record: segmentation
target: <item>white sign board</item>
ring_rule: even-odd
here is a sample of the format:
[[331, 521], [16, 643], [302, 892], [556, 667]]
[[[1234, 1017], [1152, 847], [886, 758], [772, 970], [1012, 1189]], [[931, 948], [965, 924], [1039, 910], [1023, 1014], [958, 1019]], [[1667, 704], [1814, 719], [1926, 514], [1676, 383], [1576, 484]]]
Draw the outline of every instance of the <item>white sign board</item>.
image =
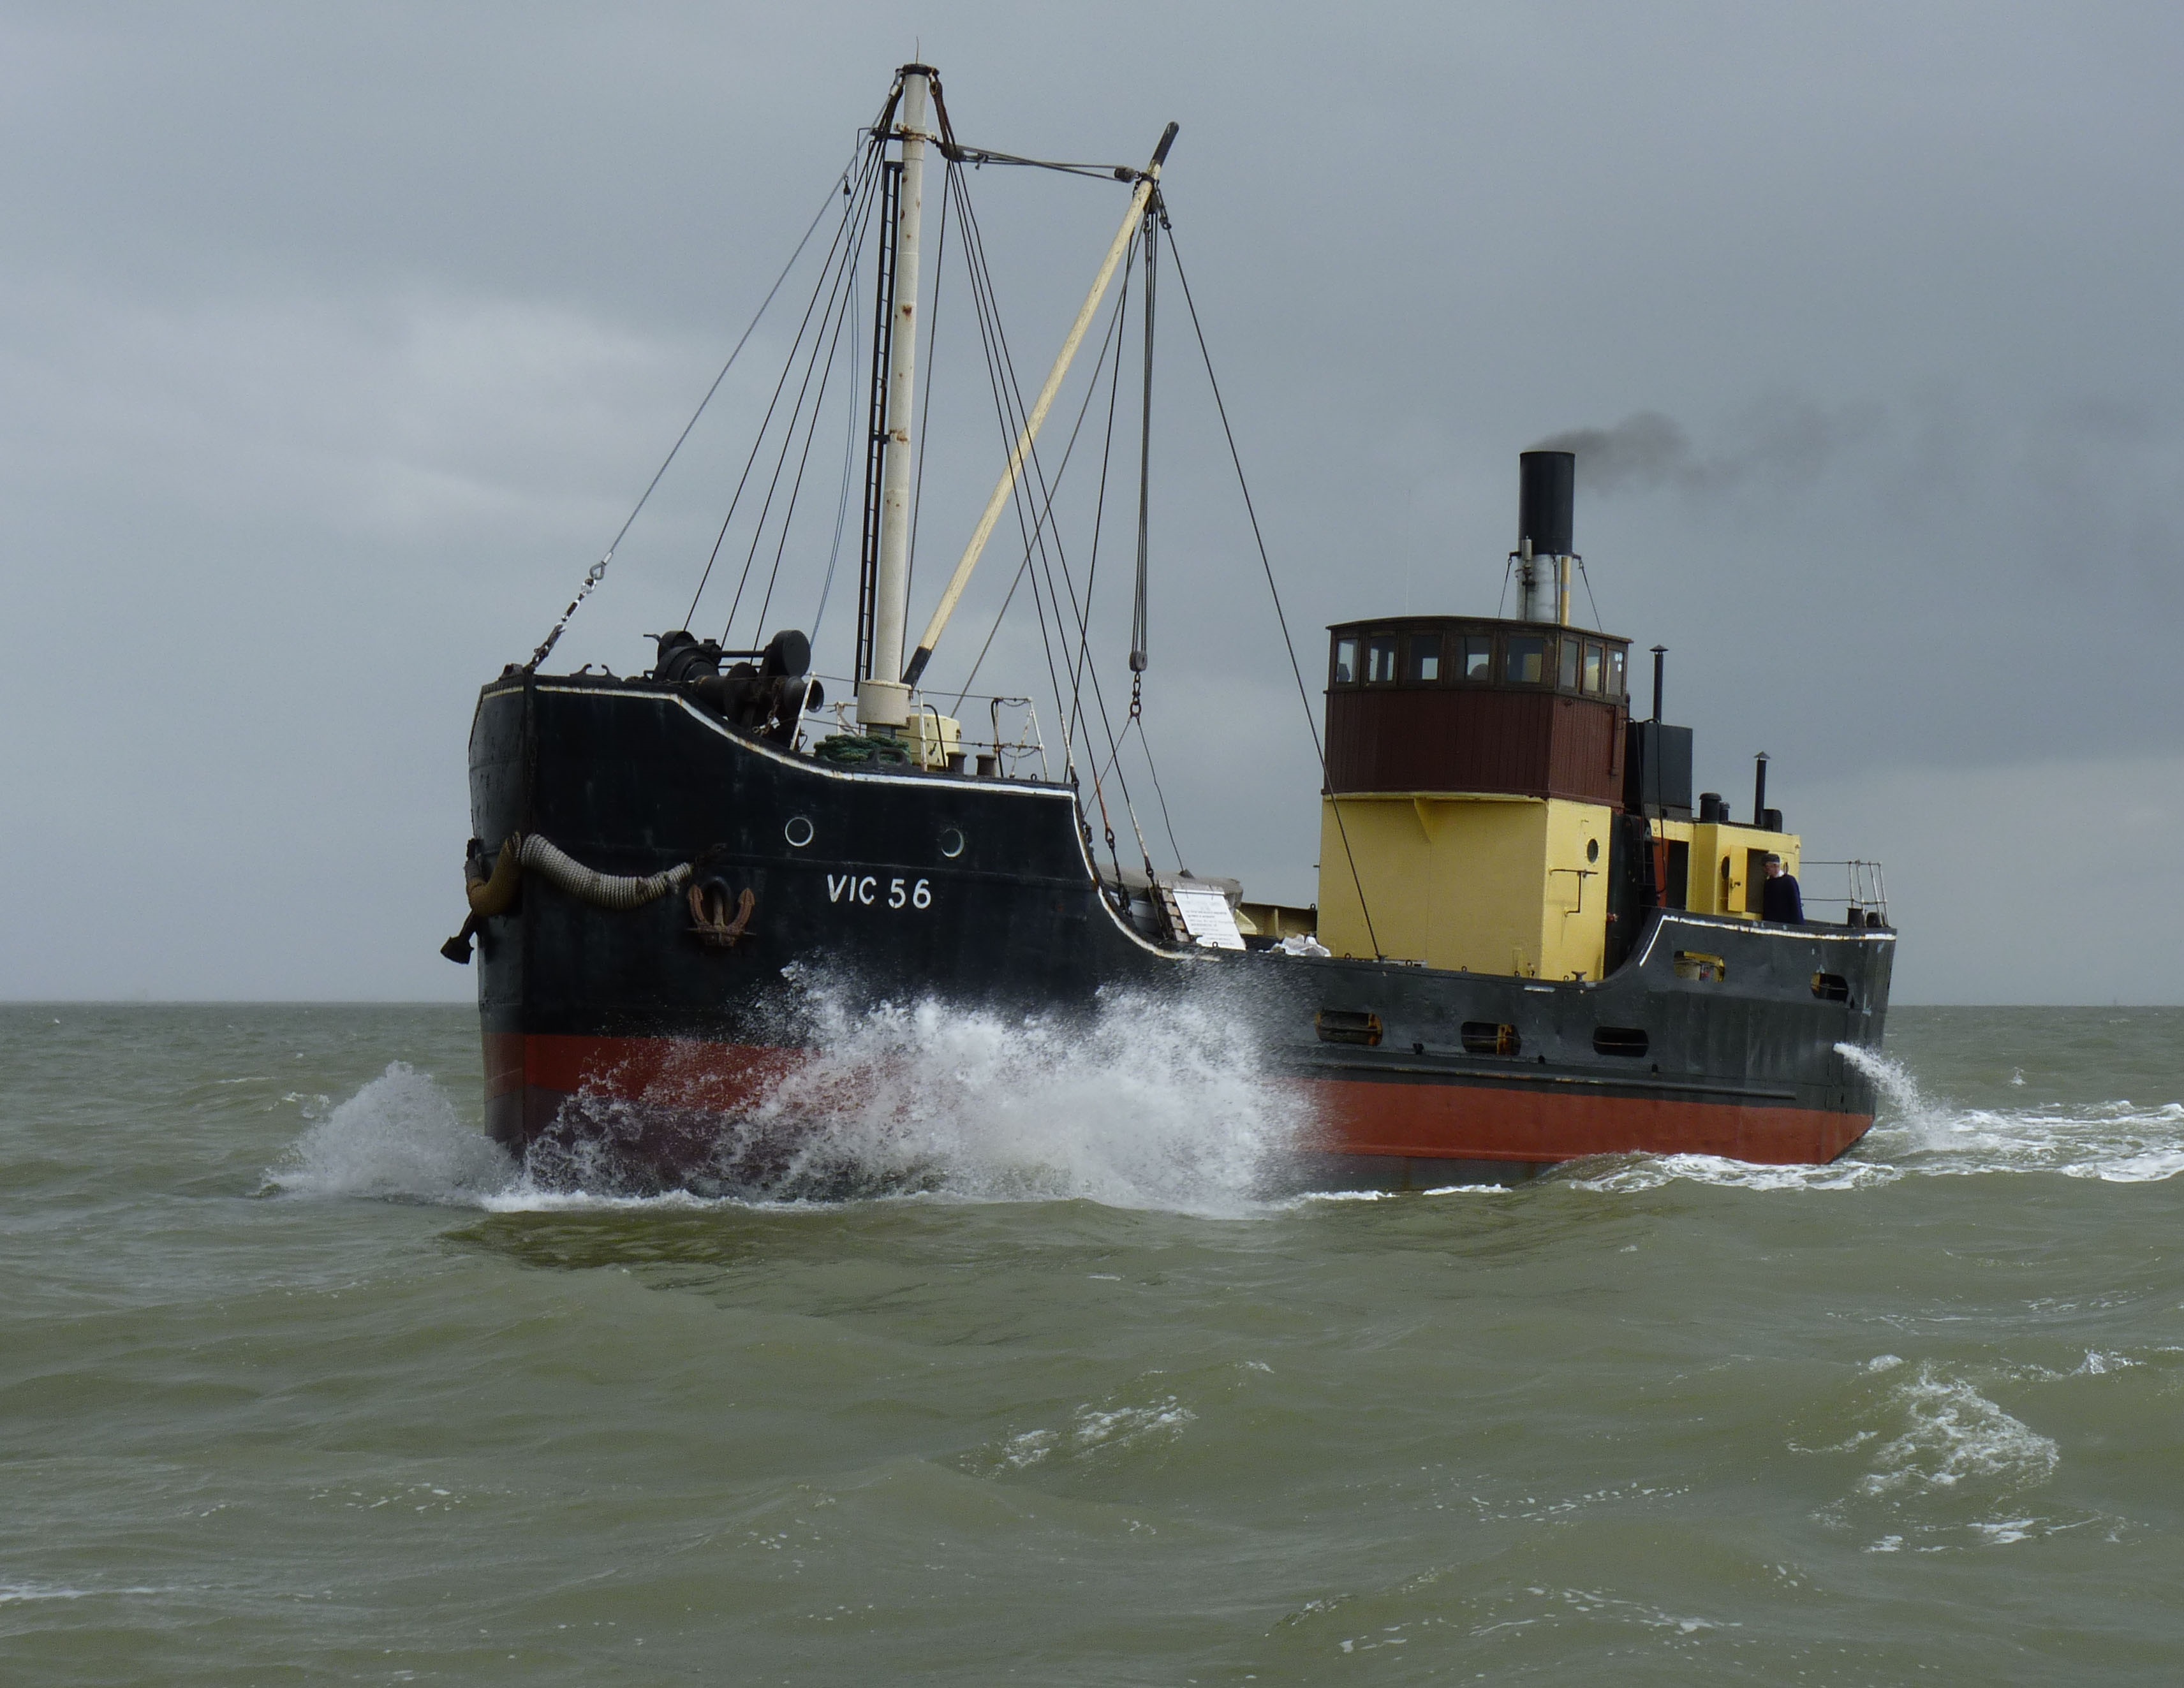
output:
[[1240, 951], [1246, 947], [1225, 895], [1217, 889], [1182, 884], [1164, 887], [1169, 893], [1186, 935], [1198, 944]]

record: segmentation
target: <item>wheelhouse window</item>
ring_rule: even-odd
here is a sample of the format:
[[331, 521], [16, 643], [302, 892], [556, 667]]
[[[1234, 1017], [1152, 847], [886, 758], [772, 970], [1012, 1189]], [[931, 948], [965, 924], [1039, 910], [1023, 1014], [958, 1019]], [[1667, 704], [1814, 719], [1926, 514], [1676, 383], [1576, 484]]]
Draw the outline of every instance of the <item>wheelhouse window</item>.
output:
[[1366, 678], [1368, 683], [1382, 683], [1394, 682], [1397, 677], [1397, 640], [1392, 634], [1372, 637], [1368, 642]]
[[1409, 640], [1407, 679], [1415, 683], [1437, 683], [1441, 678], [1442, 638], [1439, 633], [1412, 635]]
[[1607, 695], [1620, 698], [1624, 694], [1626, 653], [1621, 647], [1609, 647], [1607, 655]]
[[1337, 638], [1334, 647], [1333, 683], [1340, 685], [1355, 684], [1358, 677], [1359, 640], [1353, 636]]
[[1461, 635], [1457, 641], [1457, 676], [1464, 681], [1484, 682], [1491, 679], [1492, 642], [1490, 636], [1480, 634]]
[[1580, 641], [1566, 638], [1560, 642], [1559, 685], [1564, 690], [1577, 690], [1579, 674]]
[[1603, 688], [1603, 648], [1596, 643], [1586, 641], [1584, 647], [1583, 689], [1589, 694], [1599, 694]]
[[1546, 642], [1542, 638], [1525, 636], [1508, 638], [1504, 647], [1503, 678], [1508, 683], [1540, 684], [1546, 679]]

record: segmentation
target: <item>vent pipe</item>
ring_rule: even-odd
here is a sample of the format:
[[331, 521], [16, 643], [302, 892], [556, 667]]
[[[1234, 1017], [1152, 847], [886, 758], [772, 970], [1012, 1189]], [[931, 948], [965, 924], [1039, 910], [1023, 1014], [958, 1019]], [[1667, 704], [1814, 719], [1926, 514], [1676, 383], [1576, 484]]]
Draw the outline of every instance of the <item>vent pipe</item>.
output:
[[1763, 751], [1757, 754], [1755, 763], [1755, 781], [1753, 810], [1755, 827], [1765, 827], [1767, 775], [1769, 755]]
[[1664, 660], [1668, 648], [1658, 645], [1652, 648], [1653, 668], [1652, 719], [1657, 724], [1663, 721], [1663, 700]]

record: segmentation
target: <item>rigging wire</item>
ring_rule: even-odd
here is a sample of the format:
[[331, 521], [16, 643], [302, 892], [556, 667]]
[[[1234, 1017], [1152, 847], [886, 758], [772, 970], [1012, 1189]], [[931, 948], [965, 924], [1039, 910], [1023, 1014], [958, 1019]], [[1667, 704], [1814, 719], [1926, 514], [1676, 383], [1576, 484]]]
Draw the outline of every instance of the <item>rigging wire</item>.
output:
[[[1150, 321], [1152, 289], [1149, 283], [1147, 297], [1148, 326], [1145, 374], [1146, 400], [1140, 454], [1140, 518], [1138, 586], [1134, 604], [1131, 705], [1123, 732], [1124, 741], [1134, 725], [1161, 810], [1162, 823], [1178, 869], [1187, 872], [1173, 829], [1172, 816], [1145, 726], [1142, 705], [1142, 671], [1138, 663], [1144, 646], [1145, 532], [1144, 514], [1145, 485], [1149, 478], [1149, 460], [1144, 443], [1150, 432], [1150, 387], [1152, 348]], [[1080, 711], [1084, 671], [1089, 661], [1089, 610], [1092, 604], [1104, 518], [1104, 503], [1112, 463], [1115, 419], [1117, 415], [1122, 354], [1118, 330], [1126, 320], [1130, 273], [1127, 268], [1110, 334], [1116, 336], [1117, 354], [1110, 375], [1109, 404], [1085, 591], [1088, 620], [1081, 625], [1077, 660], [1072, 674], [1072, 705]], [[1164, 215], [1164, 208], [1148, 203], [1145, 229], [1150, 240], [1156, 213]], [[1086, 402], [1096, 390], [1100, 365], [1097, 359]], [[1110, 756], [1111, 769], [1120, 758], [1119, 744]], [[1150, 246], [1147, 246], [1149, 282], [1151, 272]], [[1103, 341], [1100, 359], [1104, 359], [1106, 348]]]
[[[731, 353], [605, 552], [588, 571], [576, 595], [526, 664], [523, 671], [533, 673], [557, 643], [571, 618], [601, 581], [615, 554], [721, 385], [818, 226], [834, 197], [835, 184], [830, 183], [825, 199]], [[846, 169], [840, 180], [846, 192], [848, 175]]]
[[[845, 306], [835, 317], [835, 328], [826, 367], [822, 372], [797, 474], [782, 523], [776, 553], [757, 617], [756, 638], [765, 640], [767, 617], [783, 559], [790, 528], [834, 365], [850, 315]], [[854, 264], [845, 267], [845, 273], [854, 273]], [[725, 631], [722, 643], [730, 643]], [[854, 388], [850, 396], [854, 413]]]
[[[855, 237], [840, 249], [840, 260], [822, 280], [821, 292], [826, 295], [826, 306], [820, 315], [808, 356], [803, 352], [803, 324], [790, 348], [781, 382], [744, 469], [712, 554], [716, 557], [758, 454], [763, 448], [766, 430], [787, 379], [801, 357], [805, 369], [783, 434], [781, 445], [754, 528], [722, 635], [722, 643], [728, 642], [774, 500], [788, 453], [792, 447], [821, 349], [833, 339], [838, 344], [865, 238], [862, 214], [869, 206], [869, 195], [866, 205], [855, 208], [860, 219]], [[816, 430], [819, 409], [824, 404], [824, 380], [815, 399], [811, 430]], [[794, 514], [794, 497], [789, 509], [784, 515], [782, 538], [785, 547], [788, 525]], [[805, 323], [810, 323], [812, 309], [818, 308], [820, 292], [816, 292], [811, 305], [807, 307]], [[805, 452], [810, 452], [810, 432], [808, 429]], [[831, 374], [833, 354], [829, 353], [828, 369]], [[714, 565], [709, 558], [707, 574]]]
[[[844, 261], [835, 271], [831, 296], [814, 337], [799, 391], [785, 427], [781, 446], [759, 515], [722, 640], [727, 643], [756, 555], [799, 421], [822, 348], [828, 343], [831, 325], [835, 324], [838, 312], [846, 314], [846, 302], [852, 293], [856, 257], [862, 246], [862, 231], [845, 253]], [[783, 518], [781, 543], [785, 549], [788, 525], [794, 515], [794, 491]], [[820, 398], [823, 398], [824, 382], [815, 401], [811, 426], [816, 428]], [[801, 344], [790, 352], [792, 367]], [[808, 429], [805, 451], [808, 458], [810, 433]], [[800, 487], [801, 467], [797, 482]]]
[[927, 445], [930, 438], [930, 409], [937, 366], [936, 353], [940, 302], [945, 275], [945, 253], [950, 194], [947, 192], [947, 179], [956, 170], [951, 160], [943, 164], [944, 181], [939, 228], [934, 262], [933, 295], [927, 334], [924, 391], [922, 396], [905, 573], [905, 597], [915, 577], [915, 561], [920, 530], [922, 481]]
[[[1015, 418], [1008, 403], [1012, 382], [1004, 384], [1001, 358], [996, 353], [996, 341], [1001, 341], [989, 272], [982, 266], [983, 243], [964, 185], [957, 176], [954, 184], [961, 201], [958, 209], [962, 243], [972, 280], [972, 298], [997, 417], [1005, 440], [1012, 437]], [[1054, 671], [1052, 652], [1036, 572], [1033, 577], [1034, 599], [1059, 715], [1061, 711], [1061, 689]], [[1012, 488], [1012, 501], [1026, 543], [1027, 559], [1034, 542], [1023, 518], [1024, 490], [1020, 476]], [[1073, 776], [1073, 749], [1065, 742], [1065, 765]]]
[[1159, 235], [1169, 226], [1165, 204], [1156, 190], [1146, 203], [1144, 222], [1144, 253], [1145, 273], [1141, 390], [1140, 477], [1136, 564], [1129, 667], [1132, 674], [1131, 699], [1124, 733], [1134, 724], [1162, 811], [1162, 819], [1179, 869], [1186, 872], [1143, 718], [1142, 679], [1148, 665], [1150, 458], [1157, 293]]
[[846, 171], [842, 181], [850, 204], [845, 207], [788, 354], [721, 526], [684, 619], [686, 629], [694, 619], [696, 607], [707, 585], [726, 535], [746, 487], [789, 375], [793, 372], [805, 328], [833, 270], [844, 238], [855, 228], [861, 231], [863, 214], [869, 203], [876, 176], [877, 148], [868, 153], [863, 172], [856, 178], [855, 192], [849, 192], [850, 180]]
[[1134, 675], [1141, 675], [1147, 665], [1146, 634], [1149, 536], [1150, 451], [1152, 409], [1159, 222], [1155, 200], [1147, 202], [1143, 238], [1146, 290], [1143, 310], [1144, 352], [1141, 390], [1140, 480], [1138, 515], [1136, 565], [1129, 666]]
[[[1103, 442], [1101, 468], [1095, 502], [1086, 590], [1088, 605], [1092, 600], [1104, 524], [1104, 505], [1112, 461], [1115, 421], [1117, 414], [1121, 361], [1119, 348], [1110, 374], [1110, 394]], [[1089, 620], [1081, 628], [1077, 659], [1072, 673], [1072, 698], [1073, 710], [1080, 706], [1084, 674], [1089, 660]], [[1116, 332], [1126, 320], [1131, 272], [1125, 267], [1111, 333]], [[1095, 363], [1093, 380], [1087, 392], [1096, 391], [1099, 365]], [[1106, 349], [1104, 341], [1100, 355], [1104, 360]], [[1073, 718], [1069, 730], [1074, 731]]]
[[1179, 869], [1187, 872], [1173, 830], [1168, 807], [1150, 747], [1145, 731], [1142, 710], [1133, 717], [1161, 811], [1163, 825]]
[[1325, 751], [1306, 690], [1239, 451], [1177, 243], [1169, 230], [1169, 254], [1185, 298], [1186, 304], [1238, 478], [1251, 526], [1323, 776], [1323, 789], [1328, 795], [1368, 934], [1378, 959], [1382, 955], [1339, 803], [1331, 792]]
[[[1005, 335], [1000, 332], [998, 304], [984, 254], [982, 235], [966, 193], [962, 208], [967, 248], [975, 240], [978, 268], [983, 277], [983, 290], [994, 325], [1000, 365], [1007, 377], [1006, 392], [997, 386], [996, 397], [1013, 399], [1014, 408], [1004, 426], [1020, 426], [1024, 412], [1021, 385], [1017, 380]], [[1059, 620], [1061, 593], [1056, 589], [1053, 580], [1054, 563], [1046, 543], [1047, 526], [1043, 517], [1026, 535], [1028, 551], [1036, 547], [1041, 571], [1047, 577], [1047, 597], [1056, 604], [1056, 631], [1066, 641], [1067, 631]], [[1050, 485], [1034, 443], [1026, 455], [1050, 510], [1060, 476]], [[1079, 610], [1073, 582], [1063, 555], [1061, 569], [1072, 612], [1078, 616], [1081, 633], [1089, 616], [1089, 604]], [[1029, 487], [1020, 477], [1014, 487], [1020, 530], [1025, 527], [1025, 506], [1033, 496]], [[1057, 709], [1066, 720], [1072, 711], [1062, 701], [1057, 680], [1054, 681]], [[1101, 714], [1112, 746], [1114, 736], [1101, 699]], [[1057, 532], [1053, 538], [1054, 551], [1060, 553], [1061, 542]], [[1095, 671], [1093, 675], [1095, 699], [1100, 695]], [[1088, 731], [1085, 742], [1089, 756], [1093, 750]], [[1034, 595], [1038, 596], [1036, 577]]]
[[[1013, 489], [1020, 529], [1025, 532], [1026, 552], [1024, 568], [1031, 571], [1034, 603], [1039, 610], [1042, 645], [1045, 650], [1058, 712], [1067, 721], [1070, 713], [1063, 704], [1039, 589], [1040, 573], [1046, 574], [1046, 595], [1055, 605], [1055, 631], [1067, 642], [1067, 629], [1061, 620], [1061, 592], [1054, 582], [1055, 558], [1059, 558], [1062, 584], [1067, 588], [1072, 612], [1077, 616], [1081, 632], [1089, 620], [1089, 603], [1079, 604], [1058, 534], [1055, 534], [1051, 555], [1046, 543], [1047, 521], [1061, 474], [1050, 482], [1034, 447], [1027, 454], [1045, 498], [1045, 507], [1036, 523], [1027, 523], [1026, 517], [1033, 493], [1019, 476]], [[989, 378], [993, 380], [997, 410], [1001, 413], [1004, 437], [1022, 437], [1020, 426], [1013, 428], [1011, 422], [1023, 415], [1022, 397], [1000, 321], [980, 228], [959, 178], [958, 189], [963, 195], [959, 215], [967, 255], [973, 258], [974, 295], [983, 302], [982, 331], [989, 314], [994, 343], [989, 349]], [[1106, 807], [1103, 777], [1095, 781], [1094, 797], [1101, 811], [1106, 838], [1120, 888], [1122, 874], [1112, 824]], [[1150, 877], [1152, 872], [1150, 855], [1128, 794], [1127, 781], [1117, 772], [1117, 783]], [[1116, 746], [1116, 736], [1094, 671], [1094, 691], [1111, 749]], [[1096, 387], [1096, 366], [1094, 380], [1088, 383], [1077, 426], [1080, 427]], [[1074, 783], [1074, 740], [1065, 737], [1065, 760]], [[1008, 415], [1010, 399], [1014, 401], [1016, 419]], [[1031, 568], [1034, 551], [1039, 559], [1039, 568]], [[1092, 749], [1089, 731], [1085, 733], [1088, 755]], [[1115, 319], [1111, 317], [1111, 336]]]
[[[1020, 586], [1029, 561], [1028, 554], [1021, 562], [1009, 592], [989, 632], [963, 686], [951, 706], [951, 713], [961, 705], [972, 684], [1005, 616], [1016, 589]], [[1116, 322], [1111, 315], [1110, 326], [1095, 361], [1094, 377], [1087, 390], [1087, 394], [1057, 470], [1057, 491], [1061, 473], [1065, 472], [1092, 398], [1096, 394], [1099, 367], [1106, 359], [1109, 344], [1115, 337]], [[1080, 661], [1072, 678], [1072, 700], [1077, 697], [1081, 682], [1083, 642], [1080, 640]], [[1095, 522], [1094, 560], [1096, 565], [1097, 526]], [[1045, 515], [1051, 519], [1051, 504], [1050, 499]], [[1089, 602], [1089, 583], [1088, 580], [1087, 594]], [[1103, 487], [1105, 469], [1103, 461]]]
[[[1081, 638], [1085, 636], [1090, 611], [1089, 598], [1080, 605], [1058, 532], [1054, 534], [1052, 554], [1049, 553], [1045, 538], [1047, 526], [1044, 513], [1027, 538], [1027, 566], [1035, 548], [1041, 565], [1033, 575], [1034, 602], [1039, 601], [1039, 575], [1044, 571], [1047, 583], [1046, 597], [1055, 604], [1056, 631], [1066, 642], [1068, 632], [1061, 621], [1061, 590], [1054, 582], [1055, 560], [1059, 559], [1062, 588], [1066, 588], [1072, 613], [1077, 616]], [[1128, 790], [1127, 779], [1115, 766], [1120, 746], [1095, 670], [1090, 671], [1094, 694], [1111, 752], [1107, 772], [1112, 772], [1149, 876], [1152, 872], [1150, 857]], [[967, 250], [975, 246], [985, 282], [984, 291], [998, 331], [998, 305], [993, 296], [989, 268], [985, 268], [983, 237], [966, 196], [961, 211]], [[1023, 401], [1004, 336], [999, 339], [1000, 355], [1007, 376], [1007, 396], [1012, 397], [1020, 416]], [[1050, 484], [1034, 448], [1027, 454], [1045, 496], [1048, 513], [1059, 485], [1060, 471]], [[1033, 493], [1020, 480], [1016, 489], [1020, 529], [1024, 526], [1025, 510]], [[1095, 796], [1106, 816], [1105, 771], [1095, 778]], [[1072, 713], [1082, 720], [1081, 689], [1075, 689], [1063, 718]], [[1048, 645], [1050, 682], [1055, 686], [1058, 713], [1065, 711], [1057, 677], [1052, 674], [1051, 645]], [[1080, 406], [1079, 427], [1096, 385], [1096, 365], [1094, 381], [1088, 382], [1086, 398]], [[1088, 755], [1097, 767], [1097, 760], [1086, 721], [1085, 742]], [[1065, 749], [1073, 765], [1073, 741], [1065, 737]], [[1115, 846], [1110, 822], [1107, 839], [1112, 854]], [[1042, 610], [1042, 641], [1046, 642], [1046, 630]], [[1117, 319], [1111, 318], [1111, 336]], [[1121, 872], [1118, 860], [1116, 864], [1118, 880]], [[997, 387], [996, 399], [1004, 396]]]
[[967, 164], [976, 167], [988, 164], [1028, 167], [1108, 181], [1118, 181], [1134, 184], [1144, 173], [1141, 169], [1129, 166], [1043, 160], [990, 150], [965, 147], [950, 142], [943, 142], [940, 149], [951, 164]]
[[857, 439], [855, 393], [857, 384], [856, 354], [854, 349], [848, 378], [850, 388], [850, 403], [847, 405], [843, 471], [838, 497], [836, 521], [822, 587], [810, 635], [811, 643], [816, 647], [840, 554], [855, 459]]
[[1582, 555], [1578, 555], [1574, 560], [1577, 564], [1580, 575], [1585, 584], [1588, 600], [1591, 606], [1594, 629], [1604, 629], [1605, 625], [1601, 617]]

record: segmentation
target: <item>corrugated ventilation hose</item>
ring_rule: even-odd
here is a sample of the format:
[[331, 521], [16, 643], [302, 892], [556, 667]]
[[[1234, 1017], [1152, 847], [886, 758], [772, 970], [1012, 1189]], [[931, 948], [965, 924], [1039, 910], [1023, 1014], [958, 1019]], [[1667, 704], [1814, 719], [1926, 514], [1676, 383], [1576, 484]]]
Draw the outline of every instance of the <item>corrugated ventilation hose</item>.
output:
[[[466, 877], [466, 894], [471, 913], [461, 932], [442, 946], [442, 954], [460, 964], [470, 961], [471, 940], [487, 919], [506, 912], [514, 904], [524, 871], [533, 872], [565, 893], [596, 907], [622, 911], [644, 906], [686, 883], [694, 875], [695, 863], [687, 861], [651, 876], [637, 877], [605, 875], [586, 867], [540, 835], [511, 834], [499, 850], [493, 872], [486, 877]], [[743, 922], [735, 928], [739, 936]]]
[[537, 873], [560, 889], [596, 907], [624, 911], [644, 905], [680, 887], [693, 875], [694, 865], [686, 861], [659, 873], [640, 877], [604, 875], [584, 866], [540, 835], [532, 834], [515, 841], [521, 867]]

